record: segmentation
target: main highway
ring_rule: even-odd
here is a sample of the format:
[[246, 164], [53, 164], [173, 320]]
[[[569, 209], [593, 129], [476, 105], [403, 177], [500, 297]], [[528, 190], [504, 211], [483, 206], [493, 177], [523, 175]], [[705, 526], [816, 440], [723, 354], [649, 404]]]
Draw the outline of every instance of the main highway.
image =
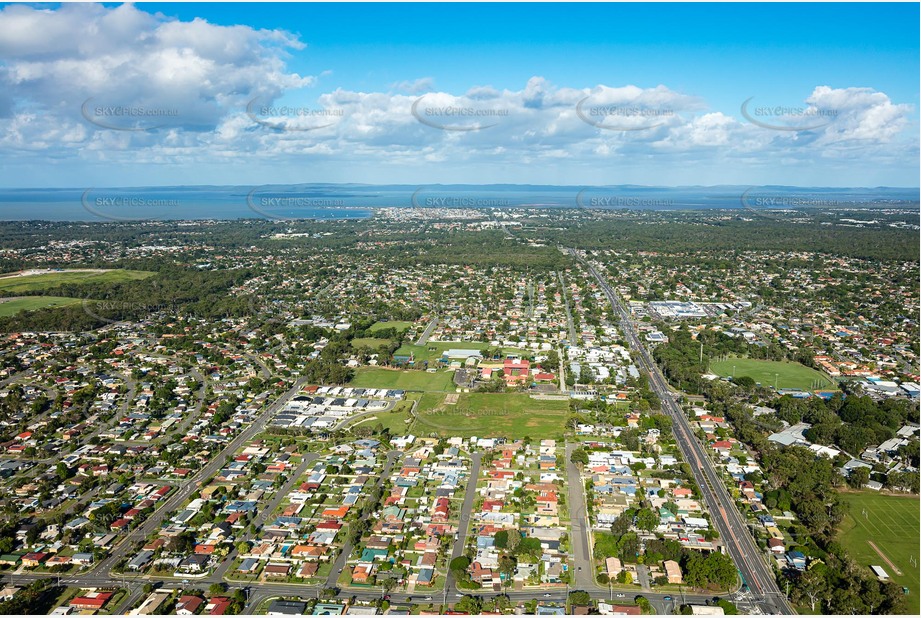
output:
[[639, 337], [625, 307], [607, 281], [598, 271], [594, 265], [582, 259], [575, 250], [569, 249], [570, 254], [585, 265], [596, 280], [620, 318], [620, 325], [639, 365], [648, 372], [651, 387], [660, 400], [662, 409], [673, 420], [673, 433], [686, 461], [689, 465], [711, 515], [712, 520], [723, 542], [749, 589], [755, 602], [765, 614], [792, 614], [796, 613], [777, 585], [772, 569], [766, 561], [765, 555], [758, 550], [743, 518], [739, 512], [722, 479], [699, 441], [693, 433], [689, 421], [677, 403], [663, 376]]

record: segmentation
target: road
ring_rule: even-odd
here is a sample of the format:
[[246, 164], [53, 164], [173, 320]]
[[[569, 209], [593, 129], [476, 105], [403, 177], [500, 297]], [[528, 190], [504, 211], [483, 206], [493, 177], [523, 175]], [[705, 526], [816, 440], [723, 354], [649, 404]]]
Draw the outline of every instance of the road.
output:
[[[467, 536], [472, 518], [472, 511], [476, 496], [476, 486], [481, 464], [481, 452], [471, 453], [471, 467], [459, 520], [458, 529], [449, 562], [455, 558], [463, 555]], [[448, 592], [456, 592], [454, 578], [448, 569], [443, 595], [445, 600]]]
[[566, 379], [565, 368], [567, 360], [562, 348], [558, 345], [557, 349], [559, 361], [559, 389], [561, 393], [566, 393], [568, 390], [566, 384]]
[[[764, 613], [796, 614], [786, 597], [779, 589], [771, 567], [766, 563], [764, 555], [756, 547], [745, 523], [716, 469], [693, 432], [686, 416], [677, 403], [664, 378], [640, 339], [624, 306], [612, 288], [592, 264], [583, 262], [596, 279], [620, 318], [621, 328], [631, 347], [636, 354], [638, 364], [650, 375], [650, 385], [661, 401], [662, 410], [672, 418], [674, 435], [685, 460], [689, 464], [716, 527], [729, 553], [751, 590], [754, 599]], [[570, 250], [572, 256], [582, 261], [574, 251]]]
[[594, 567], [592, 558], [591, 527], [586, 506], [584, 493], [583, 484], [578, 466], [571, 461], [572, 451], [576, 448], [576, 443], [568, 442], [566, 446], [565, 454], [567, 474], [568, 500], [570, 515], [572, 562], [575, 571], [575, 575], [573, 584], [574, 588], [589, 591], [599, 588], [594, 579]]
[[567, 317], [567, 326], [569, 339], [568, 344], [572, 346], [577, 345], [577, 341], [571, 311], [568, 300], [568, 296], [564, 279], [562, 272], [557, 272], [561, 288], [561, 294], [563, 299]]
[[426, 328], [415, 343], [415, 345], [420, 346], [426, 345], [427, 342], [430, 337], [432, 332], [437, 325], [439, 320], [436, 315], [429, 323]]

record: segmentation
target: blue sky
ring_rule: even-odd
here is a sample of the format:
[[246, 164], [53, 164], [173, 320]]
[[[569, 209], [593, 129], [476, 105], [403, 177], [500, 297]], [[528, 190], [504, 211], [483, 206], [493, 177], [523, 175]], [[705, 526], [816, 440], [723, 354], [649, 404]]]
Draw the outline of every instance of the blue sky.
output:
[[[0, 186], [43, 186], [272, 183], [277, 182], [488, 182], [582, 184], [777, 184], [833, 186], [918, 185], [919, 7], [914, 3], [505, 5], [501, 4], [148, 4], [136, 5], [4, 5], [0, 15], [0, 108], [6, 122], [0, 137]], [[170, 118], [107, 116], [117, 106], [169, 111]], [[751, 97], [747, 118], [739, 108]]]

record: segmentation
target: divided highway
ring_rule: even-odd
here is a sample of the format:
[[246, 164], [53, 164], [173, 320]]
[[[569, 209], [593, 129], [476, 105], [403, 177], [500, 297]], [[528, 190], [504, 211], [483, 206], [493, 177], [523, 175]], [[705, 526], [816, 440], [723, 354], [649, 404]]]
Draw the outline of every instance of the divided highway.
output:
[[635, 353], [639, 364], [650, 375], [650, 386], [661, 401], [662, 409], [673, 419], [673, 432], [686, 462], [688, 462], [721, 538], [748, 586], [756, 603], [762, 607], [764, 613], [796, 614], [785, 595], [779, 590], [771, 567], [766, 563], [763, 553], [759, 551], [749, 532], [746, 524], [713, 464], [708, 457], [703, 447], [694, 435], [687, 418], [676, 402], [664, 378], [634, 329], [629, 314], [612, 288], [593, 265], [581, 259], [575, 251], [570, 248], [569, 253], [586, 266], [597, 281], [620, 318], [621, 328]]

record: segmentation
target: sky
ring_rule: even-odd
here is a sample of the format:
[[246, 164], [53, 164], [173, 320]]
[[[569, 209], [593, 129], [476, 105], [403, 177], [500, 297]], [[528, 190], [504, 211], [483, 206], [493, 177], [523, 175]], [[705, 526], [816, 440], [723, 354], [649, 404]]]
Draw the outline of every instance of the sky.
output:
[[915, 3], [715, 4], [320, 4], [108, 3], [104, 4], [0, 4], [0, 187], [51, 187], [189, 185], [257, 185], [275, 183], [450, 183], [708, 185], [919, 186], [919, 5]]

